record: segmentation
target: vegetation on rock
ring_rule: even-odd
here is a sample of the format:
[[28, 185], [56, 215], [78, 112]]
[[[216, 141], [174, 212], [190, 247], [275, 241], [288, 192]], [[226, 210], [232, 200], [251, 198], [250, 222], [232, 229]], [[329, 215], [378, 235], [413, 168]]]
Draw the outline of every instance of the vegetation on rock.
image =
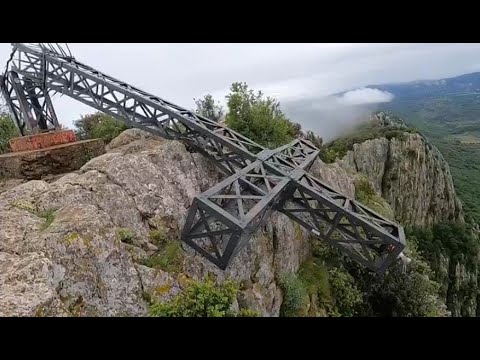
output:
[[0, 154], [5, 153], [10, 151], [9, 140], [19, 136], [17, 129], [13, 121], [9, 115], [5, 113], [0, 113]]
[[254, 317], [258, 316], [258, 312], [246, 308], [242, 309], [236, 314], [232, 306], [239, 288], [232, 281], [227, 281], [221, 284], [217, 284], [212, 279], [208, 279], [202, 282], [190, 280], [183, 291], [175, 296], [172, 301], [153, 304], [150, 308], [149, 312], [151, 317], [232, 317], [236, 316], [241, 317]]
[[[453, 316], [475, 316], [478, 311], [477, 297], [479, 288], [478, 287], [476, 275], [478, 271], [480, 259], [480, 244], [478, 239], [467, 224], [449, 223], [435, 225], [431, 228], [407, 228], [407, 233], [410, 239], [418, 245], [419, 252], [427, 259], [435, 274], [434, 278], [440, 285], [440, 294], [446, 303]], [[464, 269], [464, 275], [457, 274], [459, 269]]]
[[81, 140], [98, 138], [102, 138], [107, 145], [109, 143], [122, 132], [129, 128], [124, 122], [100, 112], [97, 112], [89, 115], [82, 116], [80, 120], [75, 121], [76, 133], [77, 138]]
[[351, 130], [349, 134], [338, 138], [326, 144], [325, 145], [320, 154], [321, 159], [328, 164], [334, 162], [337, 158], [340, 159], [346, 155], [348, 151], [352, 150], [355, 144], [359, 144], [366, 141], [383, 137], [390, 139], [395, 138], [401, 141], [405, 139], [405, 133], [418, 133], [418, 129], [405, 126], [402, 120], [391, 114], [378, 113], [376, 116], [363, 123]]
[[376, 193], [375, 189], [371, 186], [370, 182], [364, 177], [362, 177], [355, 182], [355, 198], [364, 205], [381, 215], [387, 218], [392, 220], [394, 219], [394, 215], [392, 210], [388, 203], [380, 195]]
[[456, 190], [463, 203], [467, 219], [480, 223], [480, 173], [480, 124], [478, 120], [478, 116], [480, 109], [480, 100], [477, 89], [479, 80], [478, 73], [472, 73], [449, 79], [442, 80], [442, 85], [431, 86], [424, 84], [385, 85], [385, 89], [392, 92], [396, 95], [393, 101], [382, 106], [386, 109], [404, 117], [410, 125], [418, 127], [432, 142], [441, 152], [449, 164], [455, 184]]
[[196, 113], [202, 116], [217, 122], [221, 120], [224, 115], [224, 111], [222, 107], [218, 103], [216, 104], [214, 99], [213, 99], [212, 95], [208, 94], [201, 99], [195, 99], [196, 109]]
[[284, 316], [294, 316], [304, 307], [306, 300], [307, 290], [304, 285], [301, 279], [296, 275], [292, 273], [282, 273], [278, 278], [278, 283], [283, 292], [283, 300], [282, 304], [281, 313]]
[[118, 236], [120, 240], [121, 241], [128, 244], [132, 244], [134, 239], [134, 235], [132, 231], [130, 229], [124, 228], [122, 228], [117, 231]]
[[254, 141], [268, 148], [275, 148], [290, 142], [297, 136], [300, 130], [300, 125], [292, 123], [280, 109], [280, 103], [272, 97], [265, 97], [262, 91], [256, 93], [245, 83], [233, 83], [230, 89], [230, 93], [227, 97], [228, 101], [228, 113], [226, 117], [226, 123], [231, 129], [235, 130]]
[[180, 271], [182, 267], [184, 255], [181, 246], [180, 242], [172, 239], [160, 238], [160, 241], [155, 244], [159, 249], [152, 255], [144, 259], [141, 263], [145, 266], [162, 270], [175, 273]]

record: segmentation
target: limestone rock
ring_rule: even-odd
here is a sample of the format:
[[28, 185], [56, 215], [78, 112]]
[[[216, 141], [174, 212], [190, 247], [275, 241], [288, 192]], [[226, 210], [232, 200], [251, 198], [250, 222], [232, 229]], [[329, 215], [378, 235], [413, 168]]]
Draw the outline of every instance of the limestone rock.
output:
[[419, 134], [404, 133], [402, 139], [393, 138], [389, 141], [385, 138], [370, 140], [355, 145], [338, 164], [348, 171], [356, 171], [367, 176], [377, 192], [390, 204], [398, 220], [406, 224], [426, 226], [447, 221], [463, 220], [463, 213], [461, 203], [456, 195], [453, 182], [448, 165], [436, 147], [432, 146]]
[[[229, 279], [236, 281], [249, 280], [253, 285], [244, 295], [256, 303], [255, 307], [265, 316], [278, 316], [283, 296], [276, 283], [275, 275], [282, 271], [296, 271], [310, 251], [308, 239], [304, 231], [282, 214], [275, 214], [255, 235], [233, 261], [232, 266], [223, 272], [184, 245], [185, 256], [184, 267], [178, 275], [140, 265], [141, 260], [153, 254], [157, 247], [150, 242], [149, 236], [152, 229], [163, 230], [170, 238], [178, 237], [193, 198], [219, 181], [222, 177], [203, 156], [188, 152], [180, 142], [162, 141], [130, 129], [111, 143], [107, 153], [91, 160], [75, 173], [70, 173], [49, 183], [42, 181], [31, 181], [0, 193], [0, 266], [8, 279], [22, 276], [18, 264], [29, 254], [35, 254], [37, 260], [31, 261], [29, 266], [44, 269], [33, 277], [26, 277], [22, 286], [32, 293], [24, 300], [29, 302], [24, 306], [19, 299], [20, 285], [8, 285], [0, 298], [0, 308], [8, 309], [8, 315], [73, 316], [146, 316], [149, 302], [171, 299], [182, 287], [183, 277], [202, 280], [210, 273], [220, 282]], [[127, 229], [132, 236], [123, 240], [119, 234], [120, 229]]]

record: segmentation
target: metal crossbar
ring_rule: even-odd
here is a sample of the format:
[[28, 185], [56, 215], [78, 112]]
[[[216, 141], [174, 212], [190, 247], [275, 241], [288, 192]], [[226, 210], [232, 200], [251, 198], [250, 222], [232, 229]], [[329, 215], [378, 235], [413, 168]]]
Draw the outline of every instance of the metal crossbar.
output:
[[182, 234], [182, 240], [220, 268], [225, 270], [234, 257], [245, 247], [252, 236], [274, 210], [279, 211], [298, 223], [316, 237], [324, 240], [373, 271], [382, 274], [397, 258], [406, 245], [402, 227], [367, 208], [361, 204], [340, 194], [307, 172], [320, 152], [310, 142], [300, 139], [273, 150], [268, 149], [225, 126], [107, 75], [76, 60], [58, 44], [13, 44], [14, 52], [10, 67], [1, 79], [1, 88], [18, 128], [22, 135], [59, 128], [49, 93], [59, 92], [123, 121], [129, 125], [168, 139], [180, 140], [212, 161], [228, 178], [194, 198]]

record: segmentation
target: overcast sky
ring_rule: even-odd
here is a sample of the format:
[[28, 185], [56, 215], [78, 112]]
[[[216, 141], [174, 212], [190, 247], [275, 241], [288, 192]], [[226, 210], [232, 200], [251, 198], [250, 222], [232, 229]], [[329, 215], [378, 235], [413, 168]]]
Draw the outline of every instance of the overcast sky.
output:
[[[276, 97], [281, 101], [310, 97], [319, 97], [331, 93], [372, 84], [441, 78], [480, 70], [480, 44], [297, 44], [97, 44], [88, 44], [70, 43], [70, 49], [78, 60], [110, 75], [163, 98], [188, 108], [194, 108], [193, 98], [209, 93], [222, 100], [232, 82], [245, 80], [250, 87]], [[73, 100], [56, 95], [54, 102], [61, 122], [68, 126], [82, 114], [96, 111]], [[10, 44], [2, 43], [0, 47], [0, 61], [6, 62], [11, 50]]]

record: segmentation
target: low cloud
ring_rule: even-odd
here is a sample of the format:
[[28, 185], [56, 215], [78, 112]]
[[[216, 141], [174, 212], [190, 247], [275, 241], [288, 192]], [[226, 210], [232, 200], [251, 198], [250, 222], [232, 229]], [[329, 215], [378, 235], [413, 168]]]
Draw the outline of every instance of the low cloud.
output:
[[356, 105], [373, 104], [384, 103], [392, 101], [394, 97], [394, 95], [388, 92], [377, 89], [369, 88], [361, 88], [356, 90], [348, 91], [338, 98], [339, 102], [346, 105]]
[[285, 108], [287, 114], [292, 120], [301, 124], [304, 130], [311, 130], [321, 136], [326, 143], [340, 136], [348, 134], [363, 122], [367, 121], [372, 113], [380, 108], [379, 102], [367, 101], [360, 102], [358, 98], [356, 102], [349, 102], [344, 100], [343, 97], [331, 96], [299, 101], [285, 102], [281, 108]]

